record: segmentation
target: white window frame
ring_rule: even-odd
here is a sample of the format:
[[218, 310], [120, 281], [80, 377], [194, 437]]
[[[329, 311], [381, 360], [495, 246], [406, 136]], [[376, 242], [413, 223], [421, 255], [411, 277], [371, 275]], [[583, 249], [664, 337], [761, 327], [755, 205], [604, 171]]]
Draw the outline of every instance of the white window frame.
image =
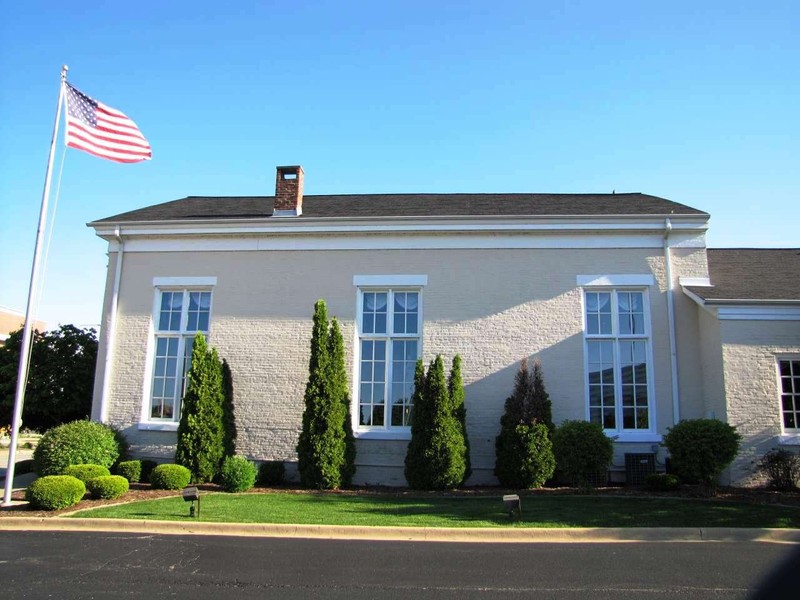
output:
[[[776, 373], [778, 413], [779, 417], [781, 434], [779, 438], [779, 444], [795, 446], [800, 445], [800, 419], [796, 419], [796, 428], [787, 428], [784, 421], [783, 398], [784, 393], [782, 385], [781, 362], [796, 362], [800, 363], [800, 354], [786, 353], [784, 354], [777, 354], [775, 363]], [[800, 390], [795, 389], [792, 395], [795, 397], [795, 411], [800, 417]]]
[[[176, 369], [176, 373], [185, 373], [187, 369], [184, 362], [185, 346], [188, 338], [193, 337], [198, 330], [188, 331], [188, 293], [193, 292], [206, 292], [210, 293], [208, 330], [204, 332], [208, 340], [210, 334], [214, 296], [213, 290], [217, 282], [217, 277], [158, 277], [153, 279], [153, 302], [148, 337], [148, 342], [140, 419], [137, 429], [159, 431], [177, 431], [181, 412], [181, 401], [184, 391], [182, 389], [176, 401], [172, 418], [155, 418], [151, 417], [157, 338], [162, 337], [178, 338], [177, 356], [179, 361]], [[159, 325], [162, 292], [183, 292], [184, 298], [182, 305], [179, 330], [160, 332]], [[181, 375], [181, 388], [186, 384]]]
[[[411, 436], [411, 426], [392, 426], [390, 397], [391, 391], [393, 362], [392, 358], [393, 341], [405, 339], [417, 341], [417, 359], [422, 356], [424, 314], [423, 289], [427, 282], [427, 275], [371, 275], [367, 276], [354, 276], [353, 283], [357, 290], [356, 321], [354, 331], [354, 349], [352, 399], [351, 412], [352, 426], [355, 437], [363, 439], [376, 439], [409, 440]], [[380, 426], [360, 426], [361, 343], [363, 339], [386, 339], [386, 346], [384, 384], [384, 424]], [[418, 321], [416, 334], [394, 333], [393, 302], [394, 293], [413, 292], [418, 294]], [[364, 293], [387, 293], [387, 334], [362, 333], [363, 319]]]
[[[657, 435], [654, 389], [654, 371], [652, 325], [649, 294], [649, 287], [655, 283], [652, 275], [592, 275], [590, 276], [578, 276], [578, 283], [581, 287], [581, 300], [584, 358], [583, 362], [585, 397], [585, 419], [591, 423], [591, 395], [589, 371], [589, 342], [594, 341], [607, 340], [612, 342], [614, 367], [614, 392], [615, 426], [612, 430], [604, 428], [605, 434], [620, 442], [660, 442], [661, 436]], [[645, 355], [646, 359], [647, 379], [646, 387], [647, 395], [648, 427], [637, 429], [624, 429], [622, 398], [622, 370], [620, 352], [620, 341], [644, 341], [646, 346]], [[588, 293], [611, 293], [611, 334], [590, 334], [588, 331], [586, 298]], [[640, 334], [621, 334], [619, 327], [619, 316], [618, 293], [641, 293], [642, 299], [644, 332]]]

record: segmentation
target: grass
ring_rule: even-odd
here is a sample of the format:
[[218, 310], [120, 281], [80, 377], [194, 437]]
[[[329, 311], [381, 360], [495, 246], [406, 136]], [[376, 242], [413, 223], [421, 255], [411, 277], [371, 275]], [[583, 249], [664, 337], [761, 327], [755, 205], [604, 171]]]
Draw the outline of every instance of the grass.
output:
[[[547, 528], [592, 527], [745, 527], [800, 528], [800, 508], [719, 501], [664, 498], [596, 497], [588, 496], [522, 497], [522, 518], [512, 522], [503, 510], [500, 497], [405, 497], [373, 495], [360, 496], [318, 493], [291, 494], [279, 493], [235, 494], [207, 493], [201, 495], [200, 521], [204, 522], [434, 527], [500, 527]], [[179, 496], [96, 508], [70, 515], [82, 518], [149, 519], [190, 522], [188, 504]]]

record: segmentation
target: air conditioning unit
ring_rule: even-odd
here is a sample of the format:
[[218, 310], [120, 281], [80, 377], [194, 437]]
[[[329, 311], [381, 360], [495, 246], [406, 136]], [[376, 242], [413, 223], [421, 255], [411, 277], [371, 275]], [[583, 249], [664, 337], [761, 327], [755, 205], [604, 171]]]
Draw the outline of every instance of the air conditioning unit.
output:
[[655, 453], [625, 453], [625, 460], [626, 482], [630, 485], [643, 485], [647, 476], [656, 472], [655, 457]]

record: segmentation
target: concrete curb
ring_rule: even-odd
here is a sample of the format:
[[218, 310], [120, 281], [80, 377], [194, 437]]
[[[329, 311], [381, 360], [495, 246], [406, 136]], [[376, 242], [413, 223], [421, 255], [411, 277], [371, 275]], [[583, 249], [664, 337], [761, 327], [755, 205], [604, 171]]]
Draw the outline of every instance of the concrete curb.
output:
[[800, 530], [741, 528], [572, 528], [566, 529], [506, 528], [427, 528], [260, 524], [183, 522], [144, 520], [61, 518], [6, 517], [0, 519], [0, 531], [84, 531], [177, 535], [202, 535], [363, 540], [496, 543], [576, 543], [643, 542], [758, 542], [800, 544]]

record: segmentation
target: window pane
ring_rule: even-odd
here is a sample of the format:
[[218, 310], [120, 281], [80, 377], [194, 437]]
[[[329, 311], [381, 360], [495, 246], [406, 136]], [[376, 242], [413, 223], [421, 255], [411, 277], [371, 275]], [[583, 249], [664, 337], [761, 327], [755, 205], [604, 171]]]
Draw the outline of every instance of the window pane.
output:
[[793, 429], [797, 428], [797, 424], [796, 417], [795, 413], [791, 412], [785, 412], [784, 415], [784, 428], [789, 429]]
[[794, 405], [792, 396], [789, 394], [784, 394], [782, 397], [782, 405], [784, 410], [789, 411], [794, 410]]
[[367, 404], [361, 404], [359, 415], [359, 424], [363, 426], [371, 426], [371, 405]]
[[606, 429], [615, 429], [616, 425], [615, 413], [613, 408], [607, 408], [603, 410], [603, 427]]
[[384, 407], [381, 403], [381, 405], [373, 405], [372, 420], [372, 426], [384, 426]]
[[375, 318], [375, 334], [385, 334], [387, 331], [387, 315], [384, 313], [376, 313]]

